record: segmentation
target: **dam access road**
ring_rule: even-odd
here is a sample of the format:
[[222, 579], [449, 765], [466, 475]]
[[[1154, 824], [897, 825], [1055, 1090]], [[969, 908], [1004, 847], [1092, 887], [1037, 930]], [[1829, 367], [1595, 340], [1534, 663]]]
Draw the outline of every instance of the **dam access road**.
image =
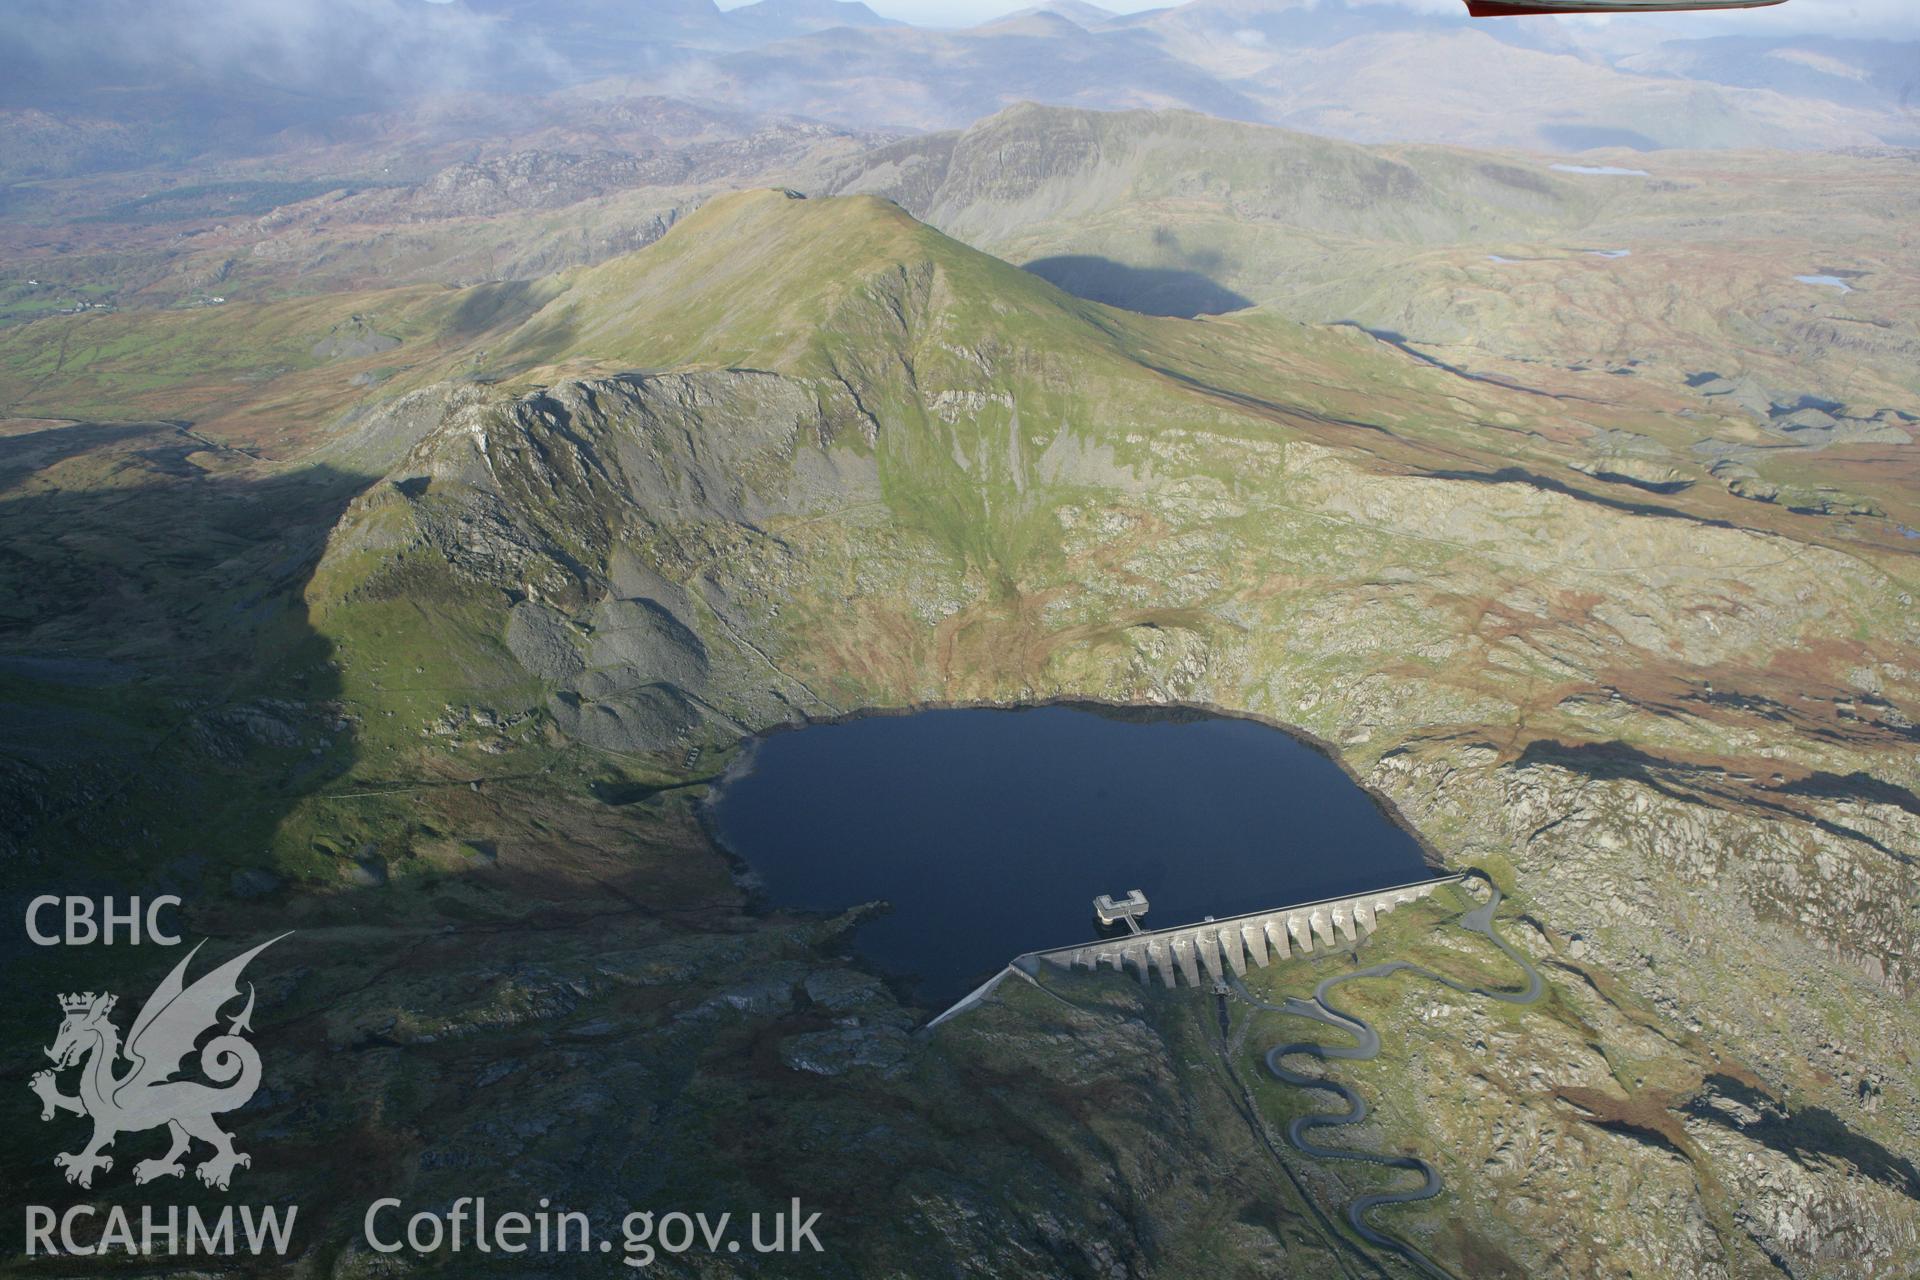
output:
[[1444, 1186], [1435, 1166], [1416, 1156], [1394, 1156], [1324, 1145], [1307, 1136], [1314, 1130], [1361, 1124], [1370, 1112], [1366, 1100], [1350, 1086], [1327, 1077], [1300, 1072], [1285, 1066], [1285, 1059], [1296, 1056], [1356, 1061], [1372, 1060], [1382, 1051], [1380, 1035], [1366, 1022], [1331, 1003], [1332, 989], [1347, 982], [1411, 973], [1464, 992], [1515, 1005], [1532, 1005], [1544, 993], [1544, 981], [1533, 965], [1495, 930], [1492, 920], [1504, 896], [1491, 879], [1476, 871], [1469, 874], [1486, 882], [1490, 899], [1462, 915], [1458, 927], [1485, 936], [1523, 971], [1527, 983], [1519, 992], [1470, 985], [1407, 961], [1386, 962], [1320, 981], [1310, 1001], [1291, 996], [1276, 1005], [1252, 995], [1238, 973], [1228, 975], [1227, 984], [1237, 997], [1255, 1008], [1308, 1018], [1347, 1033], [1356, 1041], [1352, 1046], [1325, 1045], [1311, 1040], [1278, 1044], [1265, 1051], [1265, 1067], [1277, 1079], [1292, 1086], [1335, 1093], [1347, 1104], [1344, 1112], [1311, 1113], [1294, 1118], [1287, 1127], [1288, 1141], [1303, 1153], [1316, 1158], [1354, 1161], [1420, 1173], [1423, 1184], [1412, 1190], [1369, 1194], [1355, 1198], [1346, 1207], [1349, 1223], [1362, 1238], [1377, 1246], [1392, 1250], [1423, 1271], [1446, 1280], [1455, 1278], [1409, 1243], [1371, 1227], [1365, 1217], [1376, 1206], [1419, 1202], [1437, 1196]]

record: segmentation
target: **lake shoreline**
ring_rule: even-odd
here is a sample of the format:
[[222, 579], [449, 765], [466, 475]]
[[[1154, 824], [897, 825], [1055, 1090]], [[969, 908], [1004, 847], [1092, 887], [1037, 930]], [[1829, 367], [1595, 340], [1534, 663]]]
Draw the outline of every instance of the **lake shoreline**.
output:
[[[695, 817], [707, 841], [727, 862], [753, 913], [829, 920], [853, 910], [864, 926], [898, 913], [915, 922], [926, 912], [913, 901], [951, 865], [970, 864], [970, 855], [942, 845], [953, 822], [977, 827], [982, 849], [1032, 841], [1032, 855], [1053, 874], [1095, 845], [1094, 866], [1112, 850], [1112, 866], [1083, 872], [1087, 892], [1144, 887], [1174, 923], [1267, 908], [1301, 892], [1365, 891], [1365, 865], [1378, 861], [1385, 883], [1448, 870], [1431, 845], [1388, 798], [1370, 789], [1332, 743], [1267, 716], [1200, 703], [1136, 703], [1078, 696], [1016, 702], [929, 701], [794, 717], [738, 739], [742, 747], [695, 804]], [[1240, 725], [1279, 735], [1277, 740], [1216, 735], [1132, 744], [1056, 720], [1026, 742], [1006, 743], [1005, 729], [949, 728], [925, 740], [932, 773], [896, 769], [917, 748], [897, 736], [876, 755], [874, 737], [822, 743], [827, 756], [782, 753], [778, 773], [729, 820], [722, 812], [739, 787], [759, 775], [767, 748], [797, 730], [952, 713], [1072, 711], [1117, 725]], [[862, 964], [916, 1005], [939, 1004], [948, 993], [932, 989], [946, 978], [856, 946]], [[1022, 884], [1056, 914], [1071, 893], [990, 863], [969, 872], [988, 882]], [[1276, 879], [1270, 903], [1248, 881], [1248, 862], [1269, 856]], [[1015, 939], [1011, 954], [1054, 938], [1055, 925]], [[874, 871], [875, 823], [885, 831], [887, 872]], [[982, 778], [971, 781], [956, 760], [982, 759]], [[908, 851], [929, 874], [904, 873], [900, 855]], [[1020, 780], [1009, 793], [997, 789], [1011, 767]], [[876, 925], [881, 934], [909, 931], [909, 924]], [[1214, 786], [1229, 788], [1232, 799], [1207, 798]], [[1135, 834], [1158, 830], [1143, 852]], [[1355, 803], [1335, 777], [1367, 801]], [[1323, 884], [1359, 873], [1354, 884]], [[1190, 851], [1217, 848], [1217, 858]], [[982, 802], [996, 816], [979, 817]]]
[[976, 700], [927, 700], [887, 706], [868, 706], [825, 715], [802, 713], [798, 718], [780, 721], [735, 740], [745, 749], [707, 784], [708, 792], [698, 803], [703, 829], [708, 829], [707, 812], [719, 790], [750, 773], [758, 744], [776, 736], [813, 727], [851, 723], [869, 719], [907, 717], [925, 712], [980, 710], [1013, 713], [1050, 708], [1079, 710], [1130, 723], [1195, 723], [1210, 720], [1242, 721], [1279, 731], [1331, 761], [1357, 789], [1370, 798], [1385, 817], [1418, 845], [1428, 866], [1440, 873], [1454, 870], [1389, 797], [1368, 785], [1333, 743], [1303, 728], [1260, 713], [1206, 702], [1149, 703], [1128, 702], [1081, 695], [1064, 695], [1043, 699], [1012, 701]]

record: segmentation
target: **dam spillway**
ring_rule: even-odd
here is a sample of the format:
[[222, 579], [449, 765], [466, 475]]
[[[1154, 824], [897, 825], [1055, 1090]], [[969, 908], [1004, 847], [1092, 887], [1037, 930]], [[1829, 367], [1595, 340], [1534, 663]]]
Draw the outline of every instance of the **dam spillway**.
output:
[[982, 1002], [1011, 973], [1038, 974], [1042, 966], [1087, 972], [1105, 969], [1129, 974], [1142, 983], [1207, 988], [1226, 981], [1228, 973], [1243, 977], [1249, 964], [1262, 968], [1292, 955], [1354, 942], [1377, 929], [1378, 916], [1425, 898], [1442, 886], [1461, 882], [1463, 875], [1452, 874], [1362, 893], [1295, 904], [1261, 911], [1025, 953], [929, 1023], [934, 1027]]
[[1286, 960], [1294, 949], [1309, 954], [1318, 946], [1334, 947], [1343, 939], [1351, 943], [1376, 929], [1377, 916], [1430, 895], [1438, 887], [1462, 879], [1452, 875], [1357, 895], [1324, 900], [1030, 953], [1016, 960], [1089, 970], [1105, 967], [1128, 972], [1145, 982], [1155, 975], [1167, 986], [1223, 982], [1226, 968], [1244, 976], [1248, 961], [1265, 968], [1272, 958]]

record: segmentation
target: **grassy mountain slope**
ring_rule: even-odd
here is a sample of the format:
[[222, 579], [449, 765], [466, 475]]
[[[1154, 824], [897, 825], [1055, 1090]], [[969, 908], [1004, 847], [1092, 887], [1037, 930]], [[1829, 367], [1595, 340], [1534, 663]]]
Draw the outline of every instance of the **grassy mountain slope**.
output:
[[[1913, 326], [1913, 188], [1902, 156], [1798, 158], [1772, 154], [1618, 158], [1619, 175], [1558, 171], [1535, 158], [1421, 147], [1368, 148], [1178, 113], [1097, 114], [1026, 105], [957, 133], [904, 141], [816, 175], [816, 189], [886, 193], [953, 234], [1090, 296], [1131, 308], [1189, 314], [1262, 304], [1299, 320], [1356, 324], [1450, 368], [1563, 398], [1635, 406], [1665, 428], [1653, 431], [1660, 460], [1745, 492], [1805, 509], [1879, 509], [1911, 528], [1912, 426], [1920, 417], [1920, 334]], [[1849, 292], [1798, 278], [1836, 273]]]
[[1389, 241], [1450, 242], [1475, 232], [1492, 238], [1550, 221], [1583, 221], [1597, 203], [1597, 191], [1534, 166], [1505, 165], [1490, 156], [1435, 148], [1368, 148], [1320, 137], [1225, 121], [1187, 112], [1089, 112], [1020, 104], [958, 133], [903, 140], [848, 161], [821, 179], [826, 185], [859, 189], [896, 181], [931, 222], [967, 241], [1003, 239], [1026, 227], [1178, 202], [1230, 207], [1251, 222]]
[[[26, 815], [19, 841], [121, 877], [129, 841], [218, 902], [198, 922], [240, 934], [295, 912], [318, 957], [285, 997], [262, 1001], [291, 1073], [344, 1081], [350, 1103], [269, 1111], [310, 1156], [260, 1182], [262, 1195], [378, 1176], [421, 1204], [482, 1191], [474, 1170], [532, 1170], [596, 1214], [663, 1192], [736, 1207], [803, 1197], [834, 1222], [839, 1251], [819, 1272], [912, 1270], [917, 1258], [1003, 1275], [1392, 1270], [1337, 1222], [1338, 1205], [1378, 1184], [1369, 1173], [1299, 1161], [1274, 1135], [1303, 1102], [1255, 1084], [1255, 1044], [1220, 1040], [1212, 1006], [1087, 977], [1061, 987], [1074, 1007], [1022, 987], [977, 1020], [928, 1038], [883, 986], [839, 959], [848, 921], [754, 910], [690, 804], [743, 732], [864, 707], [1091, 698], [1211, 705], [1294, 724], [1326, 742], [1455, 865], [1485, 865], [1516, 889], [1510, 929], [1549, 972], [1554, 996], [1536, 1012], [1380, 992], [1368, 1009], [1408, 1048], [1371, 1066], [1362, 1087], [1415, 1105], [1385, 1109], [1360, 1140], [1439, 1163], [1452, 1192], [1383, 1215], [1458, 1274], [1898, 1275], [1917, 1233], [1911, 1142], [1914, 554], [1715, 486], [1648, 484], [1625, 440], [1677, 430], [1635, 401], [1574, 400], [1460, 375], [1349, 327], [1308, 327], [1266, 310], [1196, 320], [1140, 316], [1067, 295], [875, 198], [798, 199], [766, 190], [713, 201], [640, 253], [548, 280], [532, 293], [456, 292], [435, 303], [416, 361], [349, 414], [309, 429], [305, 466], [185, 467], [148, 479], [101, 449], [50, 461], [62, 430], [20, 431], [40, 471], [103, 487], [102, 473], [166, 497], [141, 522], [254, 498], [303, 517], [311, 536], [223, 654], [229, 687], [162, 716], [175, 675], [126, 639], [55, 616], [13, 631], [16, 653], [61, 639], [62, 658], [122, 661], [155, 706], [121, 774], [142, 781], [123, 798]], [[258, 800], [232, 836], [184, 857], [191, 832], [143, 820], [158, 808], [156, 774], [198, 786], [250, 770]], [[57, 704], [84, 725], [101, 699], [48, 667], [11, 668], [13, 700]], [[1457, 963], [1438, 918], [1410, 917], [1376, 947]], [[339, 481], [301, 501], [253, 487], [325, 468]], [[1342, 952], [1269, 975], [1273, 995], [1346, 963]], [[40, 760], [33, 791], [52, 796], [93, 776]], [[329, 1241], [351, 1234], [358, 1211], [315, 1201]], [[246, 528], [229, 514], [204, 522], [210, 541]], [[340, 1276], [365, 1274], [352, 1251], [323, 1259]]]
[[[1915, 635], [1898, 599], [1913, 589], [1912, 555], [1831, 551], [1767, 509], [1715, 490], [1660, 492], [1556, 463], [1554, 443], [1649, 424], [1640, 414], [1461, 379], [1350, 330], [1316, 330], [1257, 314], [1193, 322], [1132, 316], [1073, 299], [869, 199], [797, 200], [769, 191], [717, 201], [643, 254], [583, 273], [499, 350], [517, 372], [507, 396], [458, 409], [344, 519], [308, 593], [315, 625], [340, 647], [346, 698], [417, 722], [444, 693], [386, 694], [398, 651], [427, 691], [453, 684], [506, 719], [530, 715], [639, 784], [708, 736], [789, 716], [931, 701], [1078, 697], [1216, 703], [1309, 727], [1396, 799], [1451, 858], [1512, 858], [1549, 938], [1581, 937], [1584, 965], [1698, 1021], [1702, 1044], [1658, 1050], [1624, 1029], [1555, 1049], [1554, 1084], [1658, 1131], [1727, 1057], [1772, 1088], [1812, 1089], [1867, 1141], [1898, 1145], [1908, 1085], [1877, 1072], [1878, 1113], [1780, 1057], [1836, 1019], [1874, 1040], [1858, 1063], [1904, 1052], [1907, 915], [1864, 885], [1903, 883], [1913, 832], [1904, 715]], [[1691, 1249], [1724, 1274], [1762, 1274], [1789, 1244], [1734, 1210], [1773, 1179], [1820, 1204], [1836, 1232], [1890, 1265], [1892, 1247], [1837, 1207], [1857, 1195], [1905, 1223], [1902, 1184], [1770, 1163], [1750, 1141], [1715, 1131], [1674, 1157], [1592, 1133], [1578, 1111], [1489, 1085], [1499, 1102], [1438, 1107], [1408, 1139], [1475, 1182], [1473, 1133], [1494, 1114], [1539, 1136], [1532, 1176], [1587, 1190], [1499, 1223], [1456, 1201], [1398, 1219], [1456, 1266], [1498, 1254], [1526, 1274], [1550, 1265], [1540, 1241], [1580, 1237], [1596, 1221], [1696, 1219], [1700, 1237], [1637, 1230], [1611, 1249], [1657, 1272]], [[671, 616], [637, 656], [607, 648], [631, 599]], [[1852, 922], [1841, 967], [1782, 891]], [[1776, 1031], [1777, 993], [1819, 982], [1825, 994]], [[1544, 1049], [1523, 1025], [1497, 1078]], [[1879, 711], [1849, 722], [1842, 709], [1870, 679]], [[1712, 919], [1678, 886], [1715, 887]]]

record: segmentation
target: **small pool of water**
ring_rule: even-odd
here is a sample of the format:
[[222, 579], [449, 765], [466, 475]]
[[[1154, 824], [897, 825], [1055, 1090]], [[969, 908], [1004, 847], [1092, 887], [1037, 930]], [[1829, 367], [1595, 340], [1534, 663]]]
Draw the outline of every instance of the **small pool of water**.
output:
[[1649, 176], [1648, 171], [1638, 169], [1606, 165], [1596, 166], [1562, 163], [1557, 163], [1550, 166], [1553, 171], [1590, 176]]
[[864, 718], [776, 733], [760, 741], [714, 796], [708, 815], [721, 842], [754, 870], [773, 904], [825, 912], [883, 899], [893, 910], [855, 930], [854, 950], [886, 972], [913, 979], [917, 998], [931, 1005], [954, 999], [1019, 953], [1093, 938], [1092, 898], [1140, 888], [1151, 900], [1150, 929], [1414, 881], [1432, 874], [1418, 844], [1330, 759], [1282, 731], [1246, 720], [1052, 706], [1020, 710], [941, 710]]
[[1853, 293], [1853, 287], [1845, 280], [1833, 275], [1816, 274], [1794, 276], [1797, 282], [1809, 285], [1832, 288], [1844, 293]]

